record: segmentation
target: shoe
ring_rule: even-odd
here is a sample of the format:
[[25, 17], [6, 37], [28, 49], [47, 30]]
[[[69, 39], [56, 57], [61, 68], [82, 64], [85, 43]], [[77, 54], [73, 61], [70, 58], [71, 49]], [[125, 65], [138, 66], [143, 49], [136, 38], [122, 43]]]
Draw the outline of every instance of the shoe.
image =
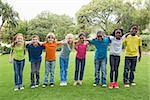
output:
[[22, 86], [21, 85], [20, 90], [24, 90], [24, 87]]
[[60, 86], [64, 86], [64, 82], [60, 82]]
[[124, 87], [129, 88], [130, 87], [128, 83], [124, 83]]
[[64, 82], [64, 86], [67, 86], [67, 82]]
[[32, 84], [31, 89], [34, 89], [36, 87], [33, 85]]
[[17, 86], [16, 88], [15, 86], [14, 91], [18, 91], [19, 90]]
[[39, 86], [39, 84], [36, 84], [35, 87], [38, 88]]
[[112, 89], [114, 85], [114, 83], [112, 82], [110, 82], [109, 87], [109, 89]]
[[80, 81], [82, 80], [78, 81], [79, 85], [82, 85], [82, 81]]
[[129, 83], [133, 86], [135, 86], [137, 84], [134, 82]]
[[53, 87], [54, 87], [54, 83], [50, 83], [50, 86]]
[[104, 88], [108, 86], [105, 84], [103, 84], [102, 87], [104, 87]]
[[114, 86], [113, 84], [114, 88], [119, 88], [118, 83], [119, 82], [114, 82]]
[[47, 84], [43, 84], [42, 87], [45, 88], [47, 87]]
[[75, 86], [76, 86], [78, 82], [76, 81], [72, 84]]
[[99, 83], [94, 83], [93, 85], [95, 88], [98, 84]]

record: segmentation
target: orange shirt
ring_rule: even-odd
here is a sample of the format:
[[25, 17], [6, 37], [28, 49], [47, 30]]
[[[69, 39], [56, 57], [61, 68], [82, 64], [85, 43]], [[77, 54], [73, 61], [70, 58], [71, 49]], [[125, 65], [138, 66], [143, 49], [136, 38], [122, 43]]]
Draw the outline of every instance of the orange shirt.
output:
[[49, 61], [53, 61], [56, 60], [56, 49], [58, 45], [59, 47], [60, 43], [55, 42], [53, 43], [49, 43], [47, 42], [42, 45], [46, 47], [45, 48], [46, 53], [45, 60]]

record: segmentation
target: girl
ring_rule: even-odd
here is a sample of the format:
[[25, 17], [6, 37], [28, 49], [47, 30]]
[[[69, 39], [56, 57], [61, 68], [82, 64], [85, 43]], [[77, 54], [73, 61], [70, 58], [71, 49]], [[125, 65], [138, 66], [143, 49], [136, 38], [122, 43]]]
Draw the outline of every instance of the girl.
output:
[[63, 46], [62, 45], [62, 49], [60, 55], [60, 82], [61, 80], [60, 85], [61, 86], [66, 86], [67, 84], [67, 78], [68, 68], [69, 56], [71, 51], [73, 47], [73, 34], [67, 34], [65, 38], [65, 42]]
[[45, 88], [48, 84], [48, 78], [49, 72], [51, 76], [50, 77], [50, 86], [53, 87], [54, 85], [54, 75], [56, 63], [56, 48], [63, 43], [59, 42], [56, 42], [56, 38], [54, 34], [55, 33], [49, 33], [46, 37], [46, 41], [43, 45], [45, 48], [46, 53], [45, 60], [45, 70], [44, 83], [42, 87]]
[[99, 84], [100, 76], [100, 69], [101, 67], [102, 77], [102, 81], [101, 79], [102, 87], [106, 87], [107, 86], [106, 83], [106, 72], [107, 56], [107, 52], [108, 44], [110, 43], [110, 39], [104, 35], [105, 34], [101, 31], [98, 31], [97, 34], [96, 39], [90, 40], [89, 43], [94, 45], [96, 47], [95, 58], [94, 56], [95, 61], [94, 59], [95, 67], [95, 81], [93, 85], [94, 87], [98, 85]]
[[11, 50], [9, 62], [12, 63], [13, 63], [14, 69], [14, 76], [15, 86], [14, 91], [17, 91], [18, 89], [23, 90], [24, 88], [22, 82], [23, 84], [23, 71], [25, 63], [25, 42], [22, 34], [18, 33], [19, 34], [16, 34], [14, 38], [14, 42], [12, 44], [12, 48]]
[[[74, 86], [78, 85], [76, 84], [79, 83], [79, 85], [82, 85], [82, 83], [84, 72], [85, 63], [86, 59], [85, 61], [86, 56], [86, 52], [88, 44], [88, 42], [85, 42], [86, 37], [85, 34], [86, 33], [80, 33], [79, 36], [79, 40], [75, 45], [75, 50], [77, 51], [76, 58], [76, 63], [75, 72], [74, 81], [75, 79]], [[80, 71], [80, 77], [79, 74], [79, 69]]]
[[[32, 89], [39, 86], [40, 78], [40, 74], [39, 69], [40, 71], [40, 66], [42, 58], [41, 54], [42, 56], [42, 50], [45, 48], [39, 44], [39, 37], [37, 35], [33, 35], [32, 38], [31, 44], [27, 44], [27, 46], [26, 46], [28, 50], [29, 58], [30, 63], [31, 61], [31, 85], [30, 85]], [[36, 75], [36, 84], [35, 81], [34, 76]]]
[[[126, 35], [122, 36], [123, 32], [123, 30], [121, 29], [115, 29], [111, 35], [113, 36], [110, 36], [111, 43], [110, 44], [110, 68], [111, 66], [110, 71], [110, 82], [109, 87], [111, 90], [114, 86], [114, 88], [119, 88], [117, 80], [118, 80], [118, 69], [120, 62], [120, 57], [122, 50], [122, 42], [125, 36]], [[115, 78], [114, 80], [112, 79]]]

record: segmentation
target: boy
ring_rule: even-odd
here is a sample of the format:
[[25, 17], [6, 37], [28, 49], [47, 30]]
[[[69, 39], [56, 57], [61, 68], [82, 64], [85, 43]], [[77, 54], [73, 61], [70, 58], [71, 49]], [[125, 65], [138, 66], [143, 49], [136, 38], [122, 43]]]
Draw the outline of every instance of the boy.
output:
[[[136, 35], [138, 31], [138, 27], [137, 25], [133, 25], [131, 28], [129, 35], [126, 37], [123, 44], [124, 44], [126, 48], [125, 49], [125, 59], [124, 72], [123, 77], [124, 77], [123, 79], [124, 83], [124, 87], [129, 87], [129, 82], [132, 85], [136, 85], [134, 81], [134, 74], [136, 67], [137, 61], [137, 57], [140, 62], [141, 56], [141, 50], [142, 42], [139, 36], [137, 35]], [[130, 71], [130, 75], [128, 78], [129, 70]], [[138, 57], [139, 55], [139, 59]]]

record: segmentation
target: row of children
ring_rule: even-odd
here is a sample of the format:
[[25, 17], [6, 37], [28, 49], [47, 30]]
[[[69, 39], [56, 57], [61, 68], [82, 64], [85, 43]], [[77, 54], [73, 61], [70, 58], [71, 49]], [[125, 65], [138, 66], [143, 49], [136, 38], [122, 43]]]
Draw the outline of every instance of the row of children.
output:
[[[122, 44], [124, 44], [126, 48], [125, 59], [123, 78], [124, 84], [125, 87], [129, 87], [131, 83], [131, 85], [136, 85], [134, 81], [134, 73], [138, 57], [140, 62], [141, 54], [141, 41], [140, 36], [136, 35], [138, 30], [138, 26], [134, 25], [131, 28], [130, 32], [124, 35], [123, 34], [123, 30], [121, 29], [115, 29], [111, 35], [110, 36], [106, 36], [102, 31], [98, 31], [96, 35], [96, 38], [90, 40], [86, 39], [86, 37], [85, 33], [80, 33], [78, 37], [80, 38], [76, 41], [75, 42], [73, 34], [67, 34], [64, 41], [57, 42], [54, 33], [49, 33], [46, 37], [46, 42], [39, 42], [39, 38], [37, 35], [33, 35], [31, 41], [29, 42], [25, 42], [22, 34], [18, 34], [14, 37], [14, 41], [12, 44], [12, 48], [10, 56], [10, 63], [13, 63], [14, 67], [14, 74], [15, 86], [14, 91], [20, 90], [24, 89], [22, 82], [24, 65], [25, 65], [25, 50], [27, 47], [29, 56], [29, 60], [31, 63], [31, 88], [34, 88], [39, 86], [40, 82], [40, 67], [42, 59], [42, 51], [44, 48], [46, 53], [45, 58], [45, 69], [44, 82], [42, 86], [44, 88], [49, 85], [48, 84], [48, 77], [50, 73], [50, 86], [53, 87], [54, 85], [54, 77], [56, 62], [56, 49], [58, 46], [62, 46], [59, 59], [60, 65], [60, 86], [66, 86], [67, 84], [67, 78], [68, 68], [69, 56], [72, 49], [75, 48], [76, 52], [75, 67], [74, 84], [72, 85], [76, 86], [77, 84], [82, 85], [82, 82], [83, 78], [86, 59], [86, 55], [87, 47], [89, 44], [94, 45], [96, 49], [95, 54], [94, 60], [95, 68], [95, 80], [93, 86], [97, 86], [99, 84], [100, 78], [100, 68], [102, 74], [101, 79], [101, 83], [102, 87], [106, 87], [106, 76], [107, 54], [107, 50], [109, 43], [110, 45], [110, 79], [109, 88], [119, 88], [118, 83], [118, 70], [120, 62], [120, 58], [122, 50]], [[130, 71], [130, 76], [129, 74]], [[35, 79], [36, 76], [36, 81]]]

